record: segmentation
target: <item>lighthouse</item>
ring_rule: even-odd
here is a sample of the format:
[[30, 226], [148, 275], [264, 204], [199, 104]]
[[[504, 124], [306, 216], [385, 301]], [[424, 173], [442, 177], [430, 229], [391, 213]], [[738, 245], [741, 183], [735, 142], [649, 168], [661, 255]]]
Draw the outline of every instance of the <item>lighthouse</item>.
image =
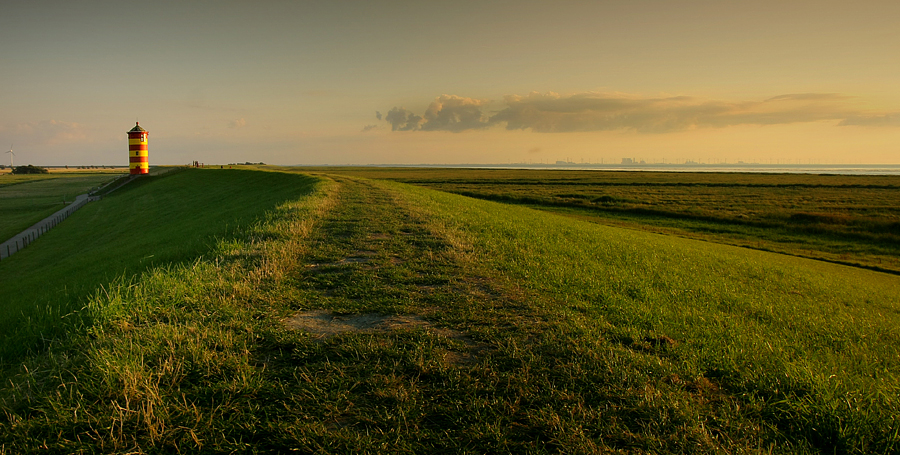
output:
[[128, 131], [130, 174], [132, 175], [149, 174], [148, 148], [148, 131], [139, 126], [137, 121], [135, 127]]

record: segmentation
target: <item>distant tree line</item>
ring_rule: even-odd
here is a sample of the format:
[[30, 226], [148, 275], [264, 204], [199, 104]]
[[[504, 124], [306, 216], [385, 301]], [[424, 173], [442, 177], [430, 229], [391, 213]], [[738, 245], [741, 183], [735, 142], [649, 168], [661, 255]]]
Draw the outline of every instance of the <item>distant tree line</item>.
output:
[[50, 172], [47, 169], [31, 165], [26, 165], [24, 166], [17, 166], [13, 168], [12, 173], [15, 174], [46, 174]]

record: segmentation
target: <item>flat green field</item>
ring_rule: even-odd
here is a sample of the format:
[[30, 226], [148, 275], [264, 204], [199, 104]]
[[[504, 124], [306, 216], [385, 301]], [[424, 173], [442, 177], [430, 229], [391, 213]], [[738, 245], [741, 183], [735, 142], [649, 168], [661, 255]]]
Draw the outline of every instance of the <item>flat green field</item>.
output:
[[[99, 292], [83, 294], [78, 318], [44, 318], [44, 327], [55, 327], [37, 346], [6, 363], [0, 379], [0, 451], [29, 452], [370, 453], [900, 453], [900, 275], [587, 221], [525, 206], [481, 200], [391, 181], [362, 179], [351, 175], [369, 170], [295, 170], [285, 173], [193, 169], [136, 186], [115, 197], [153, 201], [175, 187], [180, 194], [205, 193], [206, 205], [165, 198], [173, 223], [195, 216], [206, 220], [194, 226], [221, 225], [235, 215], [220, 213], [232, 198], [217, 199], [225, 187], [237, 191], [271, 182], [269, 203], [255, 203], [265, 192], [239, 202], [258, 210], [199, 248], [105, 277]], [[81, 262], [82, 267], [103, 271], [97, 259]], [[110, 235], [107, 248], [130, 245]], [[51, 249], [42, 239], [27, 250]], [[161, 250], [166, 238], [159, 233], [154, 240]], [[6, 282], [10, 269], [0, 269], [0, 282]]]
[[77, 195], [86, 193], [118, 176], [113, 174], [93, 172], [60, 172], [40, 175], [15, 175], [8, 173], [0, 174], [0, 214], [0, 242], [8, 239], [65, 206], [65, 201], [72, 202]]

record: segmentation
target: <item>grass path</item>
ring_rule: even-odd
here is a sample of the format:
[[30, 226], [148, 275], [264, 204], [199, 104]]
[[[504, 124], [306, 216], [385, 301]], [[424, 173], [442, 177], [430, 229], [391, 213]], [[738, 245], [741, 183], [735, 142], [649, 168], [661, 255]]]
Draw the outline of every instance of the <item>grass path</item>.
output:
[[[740, 331], [741, 322], [755, 320], [763, 328], [779, 315], [774, 307], [743, 316], [745, 300], [720, 301], [742, 280], [774, 280], [775, 287], [748, 294], [750, 300], [781, 293], [778, 273], [739, 264], [740, 255], [678, 239], [668, 252], [647, 250], [658, 237], [575, 222], [560, 217], [398, 185], [330, 175], [308, 197], [283, 204], [245, 235], [221, 241], [205, 260], [149, 269], [139, 282], [120, 282], [90, 302], [93, 324], [4, 375], [6, 386], [0, 393], [0, 452], [263, 453], [698, 453], [816, 453], [831, 446], [844, 453], [896, 452], [896, 397], [866, 399], [831, 384], [817, 384], [823, 372], [811, 372], [810, 379], [769, 383], [763, 367], [799, 361], [777, 350], [790, 349], [813, 369], [829, 361], [804, 356], [822, 351], [837, 356], [840, 351], [785, 332], [771, 339], [773, 351], [758, 352], [756, 335]], [[703, 277], [690, 295], [675, 284], [666, 289], [658, 281], [706, 272], [702, 263], [683, 271], [654, 270], [648, 263], [694, 260], [708, 254], [736, 268], [722, 283]], [[858, 372], [834, 372], [840, 380], [864, 381], [882, 392], [896, 390], [896, 360], [879, 351], [862, 349], [853, 355], [881, 357], [881, 385], [859, 379], [872, 365], [857, 365]], [[711, 341], [722, 336], [746, 337], [749, 353], [730, 352], [736, 345]], [[886, 327], [871, 344], [892, 343], [897, 331]], [[869, 296], [886, 313], [896, 310], [877, 291]], [[675, 331], [686, 320], [701, 335]], [[804, 313], [787, 322], [797, 327], [809, 322]], [[738, 276], [742, 266], [758, 271], [759, 277]], [[882, 323], [852, 312], [857, 321], [876, 326]], [[793, 289], [808, 293], [819, 285], [809, 282]], [[785, 292], [784, 301], [795, 305], [801, 298]], [[761, 362], [767, 357], [778, 357], [753, 369], [746, 362]], [[598, 243], [593, 248], [581, 244], [578, 235]], [[841, 400], [853, 401], [858, 410], [844, 409]], [[886, 290], [898, 286], [889, 276]], [[817, 329], [833, 328], [823, 319]]]
[[[300, 292], [305, 306], [300, 316], [328, 314], [323, 323], [302, 326], [312, 335], [310, 342], [282, 346], [276, 357], [291, 353], [290, 377], [316, 378], [307, 397], [285, 397], [300, 414], [287, 421], [283, 430], [290, 435], [285, 444], [300, 444], [305, 451], [370, 452], [486, 451], [521, 451], [547, 436], [530, 432], [526, 426], [513, 424], [513, 420], [526, 419], [527, 409], [511, 413], [510, 406], [527, 384], [507, 388], [517, 379], [516, 362], [501, 346], [513, 343], [511, 349], [523, 354], [522, 337], [539, 334], [547, 325], [539, 314], [531, 314], [520, 293], [508, 291], [476, 269], [466, 268], [458, 248], [430, 230], [427, 221], [417, 216], [398, 195], [364, 182], [342, 179], [335, 207], [322, 221], [322, 228], [311, 238], [313, 246], [304, 269], [297, 272], [291, 285]], [[393, 315], [371, 331], [361, 324], [352, 324], [362, 316], [378, 319]]]
[[[127, 283], [111, 289], [93, 304], [97, 322], [87, 338], [70, 341], [83, 347], [58, 346], [49, 360], [36, 359], [15, 374], [3, 397], [2, 443], [13, 450], [46, 446], [54, 451], [236, 451], [282, 453], [293, 448], [305, 452], [424, 452], [442, 449], [461, 452], [526, 451], [537, 443], [549, 450], [573, 437], [549, 408], [532, 416], [538, 403], [522, 403], [533, 398], [550, 407], [556, 398], [532, 384], [540, 375], [522, 374], [523, 363], [534, 362], [527, 337], [548, 336], [542, 312], [530, 309], [523, 294], [461, 267], [460, 250], [436, 235], [393, 194], [365, 183], [342, 179], [329, 197], [321, 195], [285, 226], [261, 228], [252, 238], [282, 239], [252, 247], [230, 243], [221, 245], [218, 268], [202, 262], [183, 267], [153, 270], [137, 285]], [[399, 314], [404, 324], [382, 330], [349, 329], [335, 334], [287, 329], [283, 321], [312, 310], [326, 310], [332, 316]], [[320, 209], [322, 218], [303, 217]], [[304, 258], [299, 264], [290, 260], [298, 253]]]

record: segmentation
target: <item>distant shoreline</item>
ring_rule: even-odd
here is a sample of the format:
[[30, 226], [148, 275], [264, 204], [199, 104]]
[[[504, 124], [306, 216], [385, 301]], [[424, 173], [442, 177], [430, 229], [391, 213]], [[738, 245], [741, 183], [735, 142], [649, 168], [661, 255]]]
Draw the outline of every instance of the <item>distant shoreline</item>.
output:
[[291, 167], [372, 167], [423, 168], [459, 168], [482, 169], [521, 169], [544, 170], [588, 170], [650, 172], [708, 172], [731, 173], [786, 173], [809, 174], [870, 175], [900, 175], [900, 164], [821, 164], [803, 165], [769, 164], [653, 164], [600, 164], [594, 163], [536, 164], [513, 163], [511, 164], [371, 164], [363, 165], [296, 165]]
[[[500, 169], [567, 170], [627, 171], [632, 172], [677, 172], [726, 173], [763, 173], [865, 175], [900, 175], [900, 164], [765, 164], [755, 163], [721, 164], [663, 164], [659, 163], [647, 164], [622, 164], [570, 163], [557, 164], [537, 164], [521, 163], [499, 164], [337, 164], [308, 164], [284, 165], [288, 167], [326, 167], [335, 168], [358, 167], [391, 168], [429, 168]], [[55, 171], [65, 170], [72, 171], [129, 171], [127, 166], [98, 165], [94, 166], [57, 166], [40, 166]], [[220, 164], [208, 164], [204, 167], [217, 168]], [[0, 173], [9, 173], [9, 167], [0, 171]], [[163, 167], [177, 165], [158, 165]]]

